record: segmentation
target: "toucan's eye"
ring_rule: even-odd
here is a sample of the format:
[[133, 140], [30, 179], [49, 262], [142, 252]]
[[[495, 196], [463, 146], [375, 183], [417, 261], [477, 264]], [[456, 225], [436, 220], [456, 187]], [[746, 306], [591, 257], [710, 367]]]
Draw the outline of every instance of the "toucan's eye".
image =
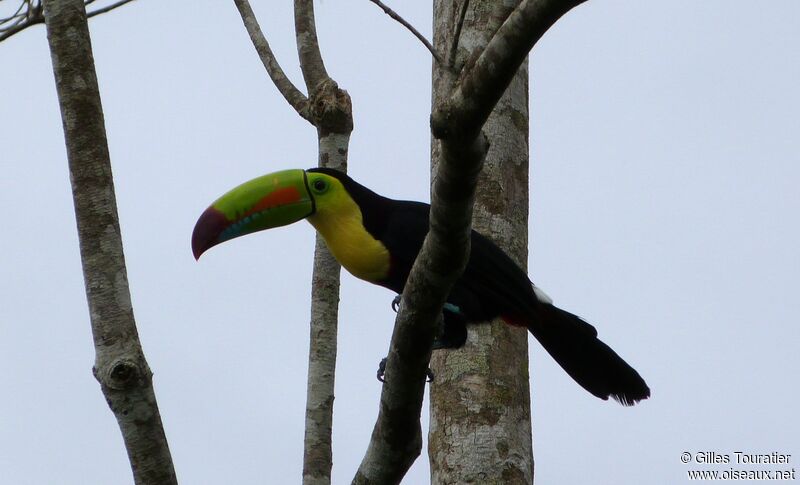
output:
[[314, 192], [320, 194], [325, 192], [328, 188], [328, 182], [323, 179], [317, 179], [312, 182], [312, 188]]

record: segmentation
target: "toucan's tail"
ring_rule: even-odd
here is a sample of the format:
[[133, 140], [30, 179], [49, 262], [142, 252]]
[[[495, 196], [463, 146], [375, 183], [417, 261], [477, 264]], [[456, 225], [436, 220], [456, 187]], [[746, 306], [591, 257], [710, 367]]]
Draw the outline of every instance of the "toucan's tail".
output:
[[650, 389], [640, 375], [607, 345], [597, 338], [597, 332], [594, 327], [576, 316], [547, 303], [537, 305], [535, 317], [528, 327], [532, 334], [567, 373], [579, 384], [594, 395], [604, 400], [610, 396], [627, 407], [650, 396]]

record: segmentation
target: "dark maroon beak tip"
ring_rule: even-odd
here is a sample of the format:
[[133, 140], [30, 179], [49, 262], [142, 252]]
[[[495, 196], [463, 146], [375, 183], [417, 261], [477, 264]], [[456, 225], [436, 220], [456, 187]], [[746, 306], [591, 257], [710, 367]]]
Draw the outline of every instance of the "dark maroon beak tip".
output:
[[230, 224], [227, 218], [218, 210], [213, 207], [208, 207], [203, 213], [198, 220], [193, 231], [191, 243], [193, 254], [196, 260], [207, 250], [219, 243], [218, 239], [223, 230]]

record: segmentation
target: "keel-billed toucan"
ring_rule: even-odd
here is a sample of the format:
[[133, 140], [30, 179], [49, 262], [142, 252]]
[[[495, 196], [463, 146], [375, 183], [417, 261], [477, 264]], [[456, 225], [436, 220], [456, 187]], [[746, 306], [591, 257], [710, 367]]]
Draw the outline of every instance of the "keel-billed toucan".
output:
[[[334, 256], [350, 273], [359, 278], [401, 293], [413, 264], [429, 228], [429, 204], [394, 200], [379, 195], [352, 180], [349, 176], [331, 169], [287, 170], [262, 176], [238, 186], [215, 201], [199, 218], [192, 236], [192, 249], [196, 258], [215, 245], [239, 236], [307, 219], [323, 237]], [[472, 230], [470, 256], [465, 271], [452, 288], [444, 314], [444, 333], [434, 344], [434, 348], [457, 348], [463, 346], [467, 336], [465, 324], [489, 321], [499, 316], [508, 324], [526, 327], [567, 373], [590, 393], [602, 399], [613, 398], [627, 406], [650, 396], [650, 390], [638, 373], [597, 337], [595, 328], [574, 315], [554, 306], [549, 298], [531, 283], [526, 273], [493, 242]]]

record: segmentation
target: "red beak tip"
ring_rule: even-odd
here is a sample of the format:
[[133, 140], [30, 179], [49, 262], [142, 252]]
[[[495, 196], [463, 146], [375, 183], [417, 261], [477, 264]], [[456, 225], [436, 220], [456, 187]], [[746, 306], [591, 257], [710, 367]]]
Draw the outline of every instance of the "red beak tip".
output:
[[192, 236], [191, 242], [192, 252], [195, 260], [199, 260], [200, 256], [208, 249], [218, 243], [217, 239], [221, 233], [228, 224], [227, 220], [222, 213], [210, 206], [200, 217], [195, 226]]

